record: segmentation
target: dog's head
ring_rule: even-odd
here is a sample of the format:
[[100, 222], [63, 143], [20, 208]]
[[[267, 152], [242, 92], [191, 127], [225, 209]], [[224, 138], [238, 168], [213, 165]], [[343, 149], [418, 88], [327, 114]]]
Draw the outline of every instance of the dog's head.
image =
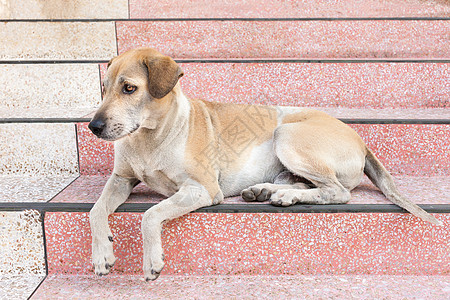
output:
[[141, 48], [128, 51], [112, 59], [108, 64], [107, 72], [103, 82], [102, 92], [103, 96], [103, 102], [88, 126], [95, 135], [105, 140], [113, 141], [132, 133], [142, 127], [153, 129], [168, 109], [173, 99], [171, 93], [183, 73], [181, 69], [172, 58], [163, 55], [157, 51], [149, 48]]

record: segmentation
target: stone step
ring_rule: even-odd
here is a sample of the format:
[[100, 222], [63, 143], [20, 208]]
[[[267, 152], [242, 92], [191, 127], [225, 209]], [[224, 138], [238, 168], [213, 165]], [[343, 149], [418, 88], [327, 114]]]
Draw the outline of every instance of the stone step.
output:
[[180, 82], [184, 92], [190, 97], [222, 102], [301, 106], [367, 108], [445, 108], [449, 106], [450, 76], [448, 63], [277, 63], [191, 63], [179, 64], [185, 73]]
[[[396, 176], [394, 179], [401, 193], [407, 198], [418, 204], [450, 204], [450, 193], [446, 192], [450, 189], [450, 176], [436, 176], [432, 177], [418, 176]], [[95, 203], [100, 196], [108, 178], [106, 175], [81, 175], [54, 197], [46, 199], [53, 203]], [[364, 177], [360, 185], [352, 191], [352, 198], [348, 204], [363, 204], [367, 205], [380, 204], [391, 204], [381, 192], [370, 182], [368, 178]], [[165, 198], [149, 189], [145, 184], [141, 183], [133, 189], [133, 191], [126, 203], [158, 203]], [[234, 197], [226, 198], [224, 204], [236, 204], [240, 205], [247, 204], [240, 196]], [[268, 204], [268, 202], [255, 202], [250, 205], [259, 205]]]
[[419, 20], [401, 21], [395, 20], [329, 21], [202, 21], [126, 21], [70, 22], [5, 22], [0, 24], [0, 37], [4, 42], [0, 47], [0, 61], [35, 61], [108, 60], [119, 52], [139, 46], [153, 47], [175, 58], [202, 59], [214, 58], [233, 59], [355, 59], [440, 59], [449, 60], [449, 48], [446, 34], [449, 30], [449, 22], [441, 20]]
[[450, 29], [450, 22], [433, 20], [409, 21], [392, 20], [304, 21], [273, 21], [269, 20], [259, 21], [237, 21], [233, 20], [221, 21], [173, 21], [169, 22], [153, 21], [117, 21], [117, 39], [119, 53], [138, 47], [152, 47], [174, 58], [202, 59], [215, 58], [272, 58], [286, 59], [290, 58], [329, 59], [362, 58], [393, 58], [446, 59], [450, 58], [450, 47], [448, 41], [448, 33]]
[[310, 18], [442, 18], [449, 17], [450, 13], [449, 5], [444, 1], [436, 1], [423, 2], [419, 0], [402, 1], [398, 0], [388, 2], [379, 0], [359, 1], [336, 1], [331, 5], [326, 1], [304, 1], [288, 2], [279, 0], [267, 1], [256, 0], [246, 1], [208, 1], [204, 0], [186, 3], [170, 0], [156, 2], [144, 0], [97, 0], [93, 1], [81, 0], [75, 4], [69, 3], [55, 2], [51, 4], [42, 3], [37, 0], [31, 0], [26, 2], [10, 1], [0, 4], [0, 19], [4, 20], [25, 19], [49, 19], [53, 20], [66, 19], [163, 19], [186, 18]]
[[[448, 243], [450, 231], [450, 213], [432, 214], [444, 223], [441, 227], [426, 223], [409, 214], [399, 213], [206, 213], [196, 212], [168, 222], [163, 227], [162, 240], [165, 257], [165, 266], [160, 278], [166, 275], [276, 275], [285, 274], [294, 275], [349, 274], [394, 275], [448, 275], [450, 258]], [[49, 274], [88, 275], [93, 273], [91, 257], [91, 238], [89, 224], [89, 214], [85, 212], [48, 212], [44, 215], [48, 270]], [[127, 274], [142, 275], [142, 246], [141, 223], [143, 213], [114, 213], [109, 220], [114, 240], [114, 249], [117, 260], [111, 274]]]
[[450, 276], [419, 276], [359, 275], [337, 275], [303, 276], [281, 275], [272, 276], [262, 275], [244, 276], [246, 275], [228, 276], [169, 276], [161, 277], [155, 282], [142, 282], [139, 276], [127, 275], [120, 275], [104, 277], [97, 277], [86, 275], [49, 275], [31, 299], [64, 299], [73, 298], [75, 294], [80, 299], [97, 299], [101, 297], [113, 299], [274, 299], [431, 299], [442, 300], [450, 298]]
[[0, 249], [1, 253], [0, 260], [0, 299], [27, 299], [40, 283], [46, 275], [46, 268], [44, 244], [44, 236], [42, 223], [43, 217], [38, 211], [28, 210], [24, 211], [9, 212], [0, 211]]
[[77, 0], [76, 2], [66, 1], [60, 1], [44, 2], [37, 0], [29, 0], [27, 1], [5, 1], [0, 4], [0, 19], [10, 20], [21, 19], [19, 20], [30, 19], [48, 19], [53, 20], [76, 19], [93, 19], [128, 18], [128, 0]]
[[99, 70], [99, 64], [0, 64], [0, 82], [4, 83], [5, 88], [0, 91], [0, 118], [53, 118], [62, 117], [66, 118], [75, 117], [82, 117], [91, 112], [101, 103], [101, 92]]
[[406, 17], [450, 17], [450, 5], [444, 1], [429, 1], [425, 2], [418, 0], [403, 1], [399, 0], [384, 1], [380, 0], [358, 1], [335, 1], [331, 2], [322, 0], [318, 1], [288, 1], [278, 0], [266, 1], [258, 0], [236, 1], [204, 0], [192, 2], [181, 2], [174, 0], [155, 1], [137, 0], [130, 0], [130, 18], [137, 18], [251, 18], [373, 18]]
[[[187, 96], [222, 102], [250, 103], [274, 105], [311, 106], [334, 109], [329, 113], [345, 118], [382, 118], [383, 114], [403, 118], [450, 118], [448, 108], [449, 80], [448, 63], [284, 63], [280, 62], [266, 63], [195, 63], [179, 63], [185, 74], [180, 82]], [[73, 64], [0, 64], [0, 80], [6, 86], [0, 93], [0, 119], [11, 118], [78, 118], [86, 116], [97, 108], [101, 101], [101, 87], [98, 63]], [[440, 108], [444, 110], [430, 111], [415, 110], [419, 108]], [[100, 64], [101, 76], [106, 72], [106, 64]], [[402, 109], [397, 111], [378, 111], [374, 109]], [[360, 109], [346, 111], [350, 108]], [[13, 82], [9, 78], [17, 78]]]
[[48, 177], [56, 176], [69, 177], [79, 174], [76, 132], [74, 124], [46, 123], [13, 123], [9, 124], [0, 124], [0, 175], [5, 176], [13, 176]]
[[[400, 174], [422, 176], [444, 176], [450, 174], [450, 145], [448, 137], [450, 133], [450, 125], [444, 124], [350, 124], [360, 135], [369, 147], [382, 162], [390, 172], [396, 175]], [[80, 173], [84, 175], [110, 174], [113, 167], [113, 144], [99, 139], [93, 135], [87, 127], [87, 123], [77, 123], [80, 166]]]
[[0, 39], [2, 42], [0, 45], [0, 61], [61, 60], [109, 60], [112, 56], [117, 55], [115, 28], [115, 22], [20, 22], [10, 21], [10, 22], [0, 22]]

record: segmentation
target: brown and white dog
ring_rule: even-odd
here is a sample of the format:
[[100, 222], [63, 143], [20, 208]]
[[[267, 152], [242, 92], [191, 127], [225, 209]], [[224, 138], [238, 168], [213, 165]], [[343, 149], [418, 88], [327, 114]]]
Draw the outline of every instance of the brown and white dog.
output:
[[148, 210], [143, 216], [142, 227], [144, 247], [143, 267], [145, 280], [157, 279], [164, 265], [161, 238], [162, 223], [203, 207], [221, 203], [225, 197], [241, 194], [245, 201], [270, 201], [272, 205], [287, 206], [297, 203], [316, 204], [340, 204], [350, 201], [350, 190], [358, 186], [364, 172], [389, 200], [422, 219], [437, 225], [441, 222], [399, 194], [390, 175], [353, 129], [336, 119], [322, 112], [309, 109], [214, 103], [201, 100], [188, 100], [182, 92], [178, 80], [183, 74], [181, 68], [170, 58], [150, 48], [140, 48], [123, 53], [109, 62], [103, 92], [104, 101], [88, 126], [95, 135], [102, 139], [115, 142], [115, 154], [114, 169], [100, 197], [90, 212], [90, 220], [92, 235], [92, 255], [96, 274], [106, 275], [116, 260], [113, 251], [112, 236], [107, 219], [128, 197], [134, 186], [141, 182], [168, 198]]

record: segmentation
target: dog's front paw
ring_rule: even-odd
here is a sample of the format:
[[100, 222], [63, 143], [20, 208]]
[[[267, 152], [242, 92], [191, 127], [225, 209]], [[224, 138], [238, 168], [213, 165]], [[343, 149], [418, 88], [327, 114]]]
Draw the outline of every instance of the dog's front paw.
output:
[[159, 276], [161, 272], [164, 267], [164, 254], [163, 254], [160, 259], [152, 259], [152, 261], [150, 264], [146, 264], [144, 260], [144, 277], [145, 281], [151, 281], [156, 280]]
[[101, 276], [109, 274], [110, 270], [114, 265], [116, 259], [113, 252], [113, 248], [112, 237], [110, 237], [107, 242], [101, 243], [97, 242], [93, 242], [92, 247], [92, 257], [94, 268], [95, 274]]

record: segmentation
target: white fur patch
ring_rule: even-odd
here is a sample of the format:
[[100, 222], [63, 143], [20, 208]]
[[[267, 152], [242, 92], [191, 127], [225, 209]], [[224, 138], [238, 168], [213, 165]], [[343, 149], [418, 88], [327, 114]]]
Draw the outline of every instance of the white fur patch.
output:
[[273, 149], [273, 140], [271, 139], [253, 149], [249, 158], [245, 164], [237, 174], [233, 174], [226, 176], [220, 178], [220, 185], [225, 197], [239, 195], [243, 189], [247, 188], [250, 186], [260, 183], [269, 182], [273, 182], [274, 178], [282, 171], [283, 167], [281, 163], [276, 156]]

